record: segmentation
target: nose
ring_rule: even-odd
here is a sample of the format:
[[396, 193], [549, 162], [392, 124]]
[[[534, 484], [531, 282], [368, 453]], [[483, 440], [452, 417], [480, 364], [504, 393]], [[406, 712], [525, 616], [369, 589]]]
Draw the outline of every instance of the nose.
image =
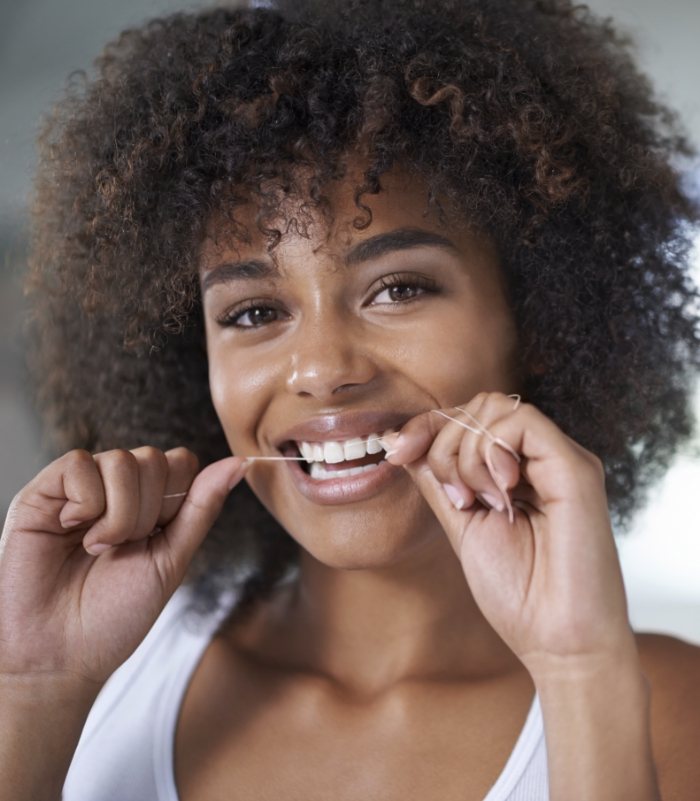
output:
[[287, 383], [287, 391], [301, 396], [312, 397], [322, 401], [336, 400], [338, 395], [369, 384], [377, 375], [377, 366], [363, 337], [356, 332], [339, 317], [330, 317], [324, 321], [317, 320], [301, 326], [293, 342]]

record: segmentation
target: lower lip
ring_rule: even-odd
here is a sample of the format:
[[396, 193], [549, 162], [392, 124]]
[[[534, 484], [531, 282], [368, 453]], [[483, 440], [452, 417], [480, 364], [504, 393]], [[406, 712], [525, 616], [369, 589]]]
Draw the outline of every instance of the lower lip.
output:
[[312, 502], [323, 505], [338, 505], [366, 500], [376, 495], [388, 485], [404, 474], [402, 469], [382, 460], [375, 469], [357, 475], [322, 480], [312, 479], [301, 467], [298, 462], [286, 462], [296, 487], [303, 496]]

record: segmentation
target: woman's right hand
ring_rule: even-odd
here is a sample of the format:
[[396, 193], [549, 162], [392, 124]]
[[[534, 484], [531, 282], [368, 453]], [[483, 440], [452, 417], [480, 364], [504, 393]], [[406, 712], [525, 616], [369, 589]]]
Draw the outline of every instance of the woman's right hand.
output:
[[229, 457], [208, 466], [197, 475], [198, 465], [195, 455], [183, 447], [164, 452], [150, 446], [130, 450], [112, 450], [93, 455], [83, 450], [70, 451], [47, 466], [15, 496], [8, 512], [0, 546], [0, 677], [60, 677], [100, 686], [140, 643], [183, 578], [192, 557], [216, 519], [230, 490], [242, 479], [246, 465], [240, 457]]

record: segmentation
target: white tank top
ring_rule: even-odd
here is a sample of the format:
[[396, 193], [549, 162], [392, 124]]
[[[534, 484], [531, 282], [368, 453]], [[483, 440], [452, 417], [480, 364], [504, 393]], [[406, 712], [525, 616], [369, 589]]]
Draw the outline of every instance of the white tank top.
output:
[[[173, 764], [175, 729], [180, 707], [191, 676], [227, 610], [205, 618], [189, 610], [191, 596], [188, 588], [182, 586], [174, 595], [145, 639], [134, 653], [112, 676], [102, 689], [89, 715], [67, 776], [62, 795], [63, 801], [178, 801]], [[524, 726], [502, 772], [482, 801], [548, 801], [548, 785], [545, 742], [539, 699], [535, 695]]]

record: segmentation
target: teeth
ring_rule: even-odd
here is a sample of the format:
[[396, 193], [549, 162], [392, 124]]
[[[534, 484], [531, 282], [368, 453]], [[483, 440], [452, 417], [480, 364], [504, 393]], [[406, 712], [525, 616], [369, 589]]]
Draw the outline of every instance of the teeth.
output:
[[347, 440], [344, 444], [344, 456], [345, 460], [351, 460], [363, 458], [369, 451], [369, 447], [359, 438]]
[[383, 450], [383, 446], [378, 434], [373, 434], [368, 440], [366, 447], [367, 453], [371, 455], [381, 452]]
[[334, 464], [339, 463], [345, 460], [345, 455], [343, 446], [340, 442], [331, 441], [323, 443], [323, 449], [324, 461], [329, 464]]
[[303, 458], [309, 463], [324, 462], [328, 464], [336, 464], [341, 462], [364, 458], [367, 454], [372, 455], [381, 453], [385, 449], [379, 433], [373, 433], [364, 438], [352, 438], [343, 442], [335, 441], [320, 443], [298, 442], [298, 447]]
[[346, 469], [334, 470], [326, 470], [321, 463], [315, 462], [311, 464], [310, 473], [311, 478], [318, 480], [327, 480], [361, 474], [378, 468], [378, 465], [374, 464]]

